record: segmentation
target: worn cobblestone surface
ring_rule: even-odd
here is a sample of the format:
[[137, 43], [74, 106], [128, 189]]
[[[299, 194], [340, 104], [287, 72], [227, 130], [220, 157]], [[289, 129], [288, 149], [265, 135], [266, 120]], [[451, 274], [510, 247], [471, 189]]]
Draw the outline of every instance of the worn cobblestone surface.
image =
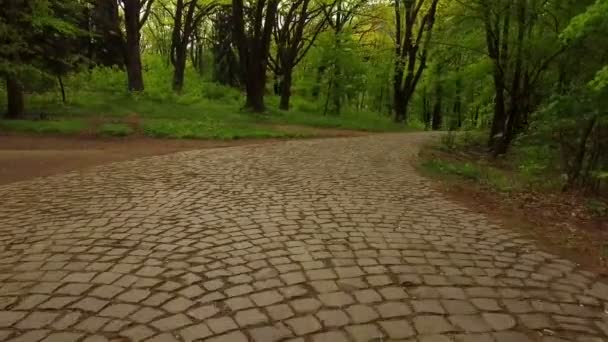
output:
[[108, 165], [81, 172], [0, 186], [0, 341], [258, 341], [406, 341], [585, 342], [608, 341], [608, 286], [595, 274], [581, 270], [572, 262], [538, 250], [535, 244], [442, 197], [410, 165], [424, 134], [407, 134], [283, 143], [272, 145], [186, 152]]

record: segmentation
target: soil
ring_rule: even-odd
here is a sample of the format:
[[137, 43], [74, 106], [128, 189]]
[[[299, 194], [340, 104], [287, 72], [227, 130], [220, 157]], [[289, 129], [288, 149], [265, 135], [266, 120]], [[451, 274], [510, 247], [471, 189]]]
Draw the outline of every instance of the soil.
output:
[[[587, 269], [598, 273], [608, 279], [608, 217], [597, 217], [587, 208], [586, 204], [589, 198], [581, 194], [530, 190], [525, 192], [505, 194], [461, 178], [450, 177], [441, 179], [435, 185], [437, 189], [453, 200], [464, 205], [470, 210], [484, 214], [494, 221], [501, 223], [538, 242], [539, 246], [549, 252], [573, 260]], [[421, 153], [421, 158], [427, 158], [432, 154], [433, 158], [453, 159], [454, 156], [428, 148]], [[505, 171], [506, 165], [497, 164]]]
[[[217, 140], [156, 139], [139, 136], [131, 136], [123, 138], [105, 138], [90, 136], [49, 136], [14, 134], [0, 134], [0, 185], [45, 176], [83, 169], [103, 164], [134, 159], [141, 157], [166, 154], [188, 150], [216, 148], [257, 144], [277, 143], [286, 139], [245, 139], [225, 141]], [[301, 131], [316, 138], [323, 137], [345, 137], [365, 135], [363, 132], [335, 129], [304, 128], [292, 126], [281, 126], [280, 129]]]

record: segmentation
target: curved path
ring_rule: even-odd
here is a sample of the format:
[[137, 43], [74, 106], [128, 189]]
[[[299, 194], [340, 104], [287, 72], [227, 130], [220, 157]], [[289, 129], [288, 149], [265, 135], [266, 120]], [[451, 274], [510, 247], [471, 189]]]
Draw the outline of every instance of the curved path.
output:
[[395, 134], [343, 139], [288, 142], [279, 144], [186, 152], [107, 165], [86, 171], [0, 186], [0, 341], [209, 341], [242, 342], [302, 341], [327, 342], [357, 341], [480, 342], [572, 341], [583, 342], [608, 341], [608, 286], [598, 281], [598, 276], [578, 269], [574, 263], [540, 251], [533, 243], [444, 198], [413, 170], [411, 163], [425, 134]]

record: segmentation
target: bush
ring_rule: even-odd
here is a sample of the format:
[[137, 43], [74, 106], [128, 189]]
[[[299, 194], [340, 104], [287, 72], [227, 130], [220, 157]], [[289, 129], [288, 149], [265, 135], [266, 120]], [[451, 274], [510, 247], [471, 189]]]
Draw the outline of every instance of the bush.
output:
[[116, 136], [118, 137], [127, 136], [134, 133], [132, 128], [124, 124], [118, 123], [107, 123], [102, 125], [99, 129], [97, 133], [101, 135], [108, 136]]
[[225, 86], [215, 83], [208, 82], [203, 84], [202, 89], [202, 96], [207, 99], [212, 100], [226, 100], [232, 102], [237, 102], [241, 100], [242, 96], [239, 90], [231, 87]]

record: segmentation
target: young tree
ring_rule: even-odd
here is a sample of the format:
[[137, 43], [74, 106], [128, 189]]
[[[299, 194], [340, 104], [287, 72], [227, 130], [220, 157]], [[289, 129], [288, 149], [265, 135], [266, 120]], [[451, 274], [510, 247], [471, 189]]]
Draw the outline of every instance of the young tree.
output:
[[126, 33], [125, 56], [129, 91], [144, 91], [144, 84], [142, 72], [141, 53], [141, 48], [140, 44], [141, 38], [141, 29], [149, 16], [154, 0], [120, 0], [122, 4], [124, 13], [124, 25]]
[[394, 6], [395, 12], [395, 61], [393, 87], [395, 122], [406, 122], [408, 107], [417, 85], [426, 66], [430, 42], [439, 0], [411, 0], [405, 1], [395, 0]]
[[239, 61], [241, 69], [241, 77], [246, 89], [246, 108], [255, 112], [261, 112], [265, 111], [264, 97], [266, 81], [266, 70], [268, 62], [272, 31], [276, 20], [276, 14], [279, 0], [253, 0], [249, 1], [245, 4], [243, 0], [233, 0], [232, 5], [234, 25], [234, 37], [239, 55]]

